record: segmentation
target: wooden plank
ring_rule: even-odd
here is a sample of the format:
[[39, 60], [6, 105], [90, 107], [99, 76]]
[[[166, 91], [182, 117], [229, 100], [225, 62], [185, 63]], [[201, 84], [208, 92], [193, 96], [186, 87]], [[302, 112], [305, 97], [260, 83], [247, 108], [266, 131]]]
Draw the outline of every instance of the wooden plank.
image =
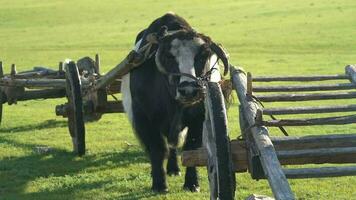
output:
[[356, 89], [356, 85], [353, 83], [342, 83], [338, 84], [334, 84], [316, 85], [300, 85], [280, 86], [254, 86], [253, 88], [253, 92], [290, 92], [309, 91], [321, 91], [340, 90], [347, 90]]
[[263, 110], [263, 114], [266, 115], [277, 115], [296, 114], [308, 114], [323, 113], [342, 112], [349, 112], [356, 111], [356, 105], [341, 105], [339, 106], [324, 106], [304, 107], [292, 107], [272, 108], [264, 108]]
[[[309, 149], [324, 148], [347, 147], [355, 147], [356, 145], [356, 134], [334, 134], [332, 135], [319, 135], [299, 136], [277, 137], [271, 137], [272, 142], [275, 146], [276, 150], [292, 150]], [[233, 144], [236, 141], [232, 141]]]
[[58, 73], [63, 73], [64, 71], [64, 63], [63, 62], [59, 62], [58, 69]]
[[4, 75], [3, 68], [3, 64], [1, 60], [0, 63], [0, 77], [1, 79]]
[[20, 73], [19, 73], [13, 76], [13, 78], [20, 79], [37, 79], [41, 78], [50, 79], [65, 79], [65, 73], [64, 71], [60, 72], [61, 71], [55, 72], [49, 72], [49, 73], [38, 71], [34, 71], [36, 72]]
[[356, 147], [338, 147], [336, 148], [327, 148], [311, 149], [291, 150], [279, 151], [278, 150], [277, 155], [279, 159], [289, 158], [293, 159], [298, 158], [315, 157], [332, 156], [336, 156], [350, 154], [356, 155]]
[[257, 99], [258, 99], [263, 102], [272, 102], [293, 101], [303, 101], [320, 100], [341, 99], [347, 99], [356, 98], [356, 92], [338, 92], [336, 93], [317, 93], [297, 94], [283, 94], [263, 95], [255, 95]]
[[105, 106], [106, 107], [100, 108], [99, 107], [96, 111], [96, 112], [101, 113], [122, 113], [124, 112], [124, 108], [122, 102], [123, 101], [108, 101]]
[[[315, 164], [322, 164], [331, 163], [335, 164], [356, 163], [356, 153], [353, 152], [345, 154], [340, 154], [335, 156], [326, 154], [322, 155], [310, 155], [305, 157], [301, 157], [293, 156], [289, 157], [281, 155], [280, 152], [293, 151], [292, 149], [279, 147], [275, 145], [278, 156], [279, 162], [283, 165], [292, 165]], [[184, 151], [182, 155], [182, 165], [187, 167], [200, 166], [207, 166], [207, 155], [205, 149], [197, 149], [199, 150]], [[234, 165], [234, 169], [236, 173], [242, 172], [246, 172], [248, 167], [248, 162], [246, 149], [239, 146], [235, 146], [237, 145], [231, 142], [231, 146], [232, 160]], [[277, 150], [277, 148], [288, 149], [283, 151]]]
[[288, 178], [313, 178], [330, 177], [351, 176], [352, 176], [356, 175], [356, 167], [354, 166], [345, 166], [341, 167], [329, 167], [313, 168], [309, 168], [289, 169], [283, 169], [283, 170], [285, 174]]
[[121, 92], [121, 79], [117, 79], [109, 85], [107, 87], [107, 94], [109, 95], [119, 93]]
[[[334, 135], [324, 135], [304, 136], [274, 137], [271, 138], [274, 145], [277, 151], [278, 157], [280, 160], [281, 164], [286, 165], [314, 164], [333, 163], [341, 164], [344, 163], [356, 163], [356, 153], [349, 152], [346, 154], [330, 155], [327, 153], [320, 153], [322, 154], [315, 153], [311, 156], [299, 157], [296, 156], [288, 158], [288, 156], [283, 157], [282, 152], [286, 151], [303, 153], [305, 149], [312, 151], [316, 150], [316, 152], [322, 149], [331, 149], [332, 152], [334, 148], [335, 149], [342, 149], [339, 151], [343, 151], [348, 148], [352, 148], [356, 147], [356, 134], [336, 134]], [[308, 154], [308, 152], [304, 152], [304, 153]]]
[[[283, 165], [292, 165], [315, 164], [339, 164], [352, 163], [356, 163], [356, 153], [349, 153], [347, 154], [343, 154], [335, 156], [327, 155], [322, 155], [318, 156], [316, 155], [312, 155], [305, 157], [282, 157], [278, 156], [279, 161]], [[205, 149], [197, 149], [199, 150], [184, 151], [182, 155], [182, 165], [187, 167], [200, 166], [207, 166], [207, 155]], [[231, 143], [232, 159], [234, 166], [234, 170], [238, 173], [247, 171], [248, 165], [247, 153], [245, 148], [241, 148], [235, 144]], [[277, 144], [275, 149], [279, 148]], [[276, 150], [278, 154], [281, 151]]]
[[17, 74], [16, 65], [14, 64], [12, 64], [11, 67], [10, 75], [13, 76], [15, 76]]
[[[282, 165], [320, 164], [329, 163], [339, 164], [348, 163], [356, 163], [356, 152], [349, 152], [345, 154], [339, 154], [336, 156], [329, 155], [328, 153], [323, 153], [320, 155], [315, 154], [303, 157], [293, 156], [290, 157], [282, 155], [287, 151], [291, 152], [308, 149], [308, 150], [317, 152], [321, 149], [336, 149], [336, 148], [344, 150], [349, 147], [354, 148], [356, 147], [356, 135], [344, 134], [336, 135], [326, 135], [304, 136], [299, 137], [295, 136], [283, 137], [271, 137], [272, 142], [276, 150], [279, 160]], [[234, 164], [235, 172], [245, 172], [248, 167], [247, 147], [245, 141], [241, 140], [233, 140], [230, 142], [231, 148], [232, 160]], [[198, 166], [207, 166], [207, 155], [205, 149], [201, 148], [197, 150], [183, 151], [182, 158], [182, 165], [187, 167]]]
[[101, 66], [100, 58], [99, 54], [96, 54], [95, 57], [95, 61], [96, 73], [99, 74], [100, 74], [100, 67], [101, 69], [100, 64]]
[[39, 78], [54, 79], [65, 78], [63, 68], [61, 68], [63, 64], [62, 62], [59, 62], [58, 71], [44, 67], [35, 67], [31, 70], [19, 72], [17, 74], [13, 75], [14, 78], [23, 79]]
[[25, 91], [23, 95], [19, 98], [16, 100], [21, 101], [29, 100], [42, 99], [59, 98], [65, 97], [66, 93], [64, 89], [45, 89], [43, 90], [35, 90]]
[[347, 75], [316, 75], [312, 76], [264, 76], [254, 77], [253, 80], [255, 82], [262, 82], [281, 81], [317, 81], [334, 80], [349, 79], [349, 76]]
[[349, 115], [345, 116], [331, 117], [320, 118], [316, 118], [296, 119], [283, 119], [266, 121], [262, 121], [262, 125], [272, 127], [289, 126], [304, 126], [325, 125], [340, 125], [347, 124], [356, 123], [356, 115]]
[[66, 80], [62, 79], [15, 79], [7, 77], [3, 77], [5, 78], [0, 79], [0, 86], [22, 87], [32, 87], [36, 88], [37, 87], [42, 88], [46, 87], [51, 88], [49, 87], [56, 88], [65, 88], [66, 86]]
[[243, 108], [246, 120], [251, 127], [250, 129], [255, 143], [259, 151], [260, 155], [260, 160], [264, 171], [267, 176], [270, 185], [276, 199], [295, 199], [294, 195], [285, 176], [283, 172], [279, 161], [273, 145], [268, 135], [268, 132], [266, 128], [262, 126], [252, 126], [255, 124], [255, 120], [256, 112], [259, 107], [257, 103], [251, 99], [248, 99], [246, 95], [247, 85], [246, 76], [243, 70], [238, 70], [231, 66], [230, 68], [231, 78], [234, 88], [236, 91], [241, 104]]
[[[202, 166], [207, 166], [208, 162], [208, 156], [207, 152], [205, 148], [200, 148], [196, 150], [183, 151], [182, 154], [182, 165], [187, 167]], [[236, 148], [235, 147], [237, 146], [231, 146], [231, 150], [232, 158], [234, 169], [235, 172], [246, 172], [248, 167], [247, 164], [247, 156], [246, 149]]]

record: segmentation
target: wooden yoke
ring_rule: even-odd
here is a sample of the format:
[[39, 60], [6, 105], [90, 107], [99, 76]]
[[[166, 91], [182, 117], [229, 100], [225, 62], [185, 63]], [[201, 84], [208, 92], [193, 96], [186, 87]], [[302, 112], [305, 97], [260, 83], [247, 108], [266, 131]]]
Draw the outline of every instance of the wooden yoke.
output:
[[145, 59], [144, 55], [141, 54], [133, 50], [132, 50], [124, 60], [122, 61], [106, 74], [100, 78], [98, 80], [94, 88], [96, 90], [104, 88], [114, 81], [117, 78], [122, 76], [126, 74], [131, 70], [143, 63]]
[[[150, 34], [147, 38], [148, 43], [136, 51], [137, 50], [132, 50], [124, 60], [122, 61], [106, 74], [100, 78], [99, 79], [96, 83], [94, 89], [96, 90], [101, 89], [111, 84], [116, 78], [121, 77], [126, 74], [133, 69], [137, 67], [143, 63], [150, 56], [150, 51], [153, 44], [157, 43], [157, 39], [155, 35], [154, 34]], [[97, 64], [99, 64], [98, 61]]]

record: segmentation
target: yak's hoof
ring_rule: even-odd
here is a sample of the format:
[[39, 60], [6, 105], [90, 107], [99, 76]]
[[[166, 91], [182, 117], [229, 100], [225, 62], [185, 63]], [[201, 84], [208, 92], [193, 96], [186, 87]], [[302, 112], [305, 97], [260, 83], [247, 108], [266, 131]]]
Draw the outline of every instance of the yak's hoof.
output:
[[200, 188], [199, 185], [193, 185], [195, 184], [191, 185], [188, 185], [184, 184], [183, 189], [187, 191], [194, 192], [200, 192]]
[[167, 171], [167, 175], [172, 176], [181, 176], [181, 173], [179, 169], [177, 170], [171, 170]]
[[168, 193], [168, 187], [166, 186], [153, 186], [152, 189], [153, 192], [163, 194]]

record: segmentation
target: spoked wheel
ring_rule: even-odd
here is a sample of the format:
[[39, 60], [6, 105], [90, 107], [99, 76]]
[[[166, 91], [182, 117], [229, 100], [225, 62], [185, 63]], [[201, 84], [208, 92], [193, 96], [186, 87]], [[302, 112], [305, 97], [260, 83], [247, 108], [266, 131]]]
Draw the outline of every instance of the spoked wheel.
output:
[[208, 83], [207, 94], [205, 101], [206, 117], [203, 130], [204, 146], [208, 153], [208, 167], [207, 165], [209, 179], [209, 183], [211, 194], [211, 200], [221, 199], [222, 200], [233, 200], [236, 186], [235, 175], [233, 171], [230, 149], [230, 144], [227, 129], [227, 120], [225, 104], [221, 89], [218, 83], [210, 83]]
[[73, 147], [74, 152], [80, 156], [85, 155], [85, 129], [83, 117], [83, 110], [81, 90], [81, 84], [78, 69], [74, 62], [70, 62], [66, 67], [66, 90], [68, 102], [68, 108], [67, 110], [69, 131], [72, 139]]

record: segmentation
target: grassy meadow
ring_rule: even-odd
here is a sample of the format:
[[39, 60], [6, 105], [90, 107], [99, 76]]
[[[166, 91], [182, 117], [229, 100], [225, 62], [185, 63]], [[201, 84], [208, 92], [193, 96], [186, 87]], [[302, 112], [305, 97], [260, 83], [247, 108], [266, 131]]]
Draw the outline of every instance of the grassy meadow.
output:
[[[0, 0], [0, 60], [4, 62], [5, 72], [9, 72], [11, 63], [16, 63], [18, 71], [29, 69], [35, 66], [49, 66], [56, 69], [59, 61], [69, 58], [76, 59], [86, 56], [94, 57], [95, 53], [100, 53], [102, 61], [102, 72], [107, 71], [120, 61], [131, 49], [137, 33], [155, 19], [168, 11], [173, 11], [187, 19], [197, 30], [210, 36], [226, 48], [233, 64], [242, 66], [247, 70], [259, 75], [314, 74], [339, 74], [344, 72], [344, 65], [356, 63], [356, 0], [300, 0], [296, 1], [278, 0], [265, 1], [259, 0], [208, 0], [204, 1], [194, 0], [168, 1], [146, 0], [139, 1], [119, 0], [46, 0]], [[124, 114], [114, 114], [106, 115], [98, 122], [86, 124], [87, 155], [78, 159], [71, 151], [72, 146], [65, 119], [55, 116], [54, 109], [55, 105], [65, 103], [64, 99], [19, 102], [16, 106], [4, 105], [3, 120], [0, 129], [0, 200], [109, 199], [169, 199], [174, 200], [209, 199], [208, 180], [205, 167], [200, 169], [201, 193], [186, 192], [182, 188], [184, 176], [168, 178], [169, 194], [160, 195], [150, 192], [151, 183], [149, 162], [136, 139]], [[297, 199], [356, 199], [356, 177], [306, 179], [289, 181]], [[266, 180], [254, 181], [247, 173], [237, 174], [237, 184], [236, 199], [243, 199], [253, 193], [273, 196]], [[337, 127], [333, 126], [323, 127], [287, 128], [290, 135], [339, 133], [356, 133], [354, 125]], [[236, 97], [229, 111], [229, 127], [232, 139], [240, 135], [239, 131], [237, 107], [238, 102]], [[39, 154], [34, 149], [39, 146], [53, 147], [53, 151], [47, 154]], [[282, 135], [277, 129], [271, 129], [273, 135]], [[316, 105], [316, 102], [304, 102], [299, 105]], [[336, 102], [341, 104], [353, 102], [344, 100]], [[326, 101], [327, 104], [333, 104], [337, 101]], [[285, 103], [279, 105], [290, 105]]]

